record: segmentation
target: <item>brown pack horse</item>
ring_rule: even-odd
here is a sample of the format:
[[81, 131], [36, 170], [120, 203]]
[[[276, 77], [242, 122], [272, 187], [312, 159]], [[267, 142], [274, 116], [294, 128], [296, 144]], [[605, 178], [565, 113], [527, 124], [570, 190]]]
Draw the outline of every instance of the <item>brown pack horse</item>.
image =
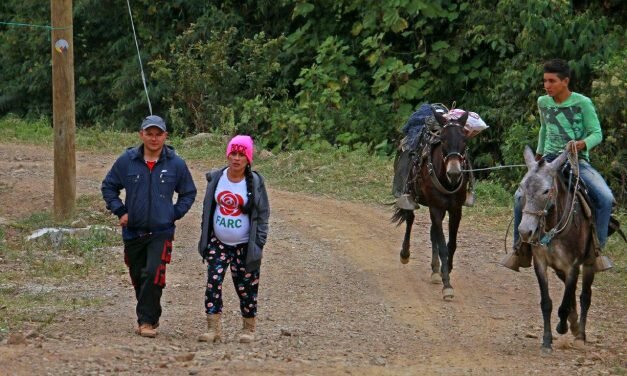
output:
[[[541, 300], [540, 304], [544, 323], [544, 330], [542, 346], [543, 351], [552, 352], [552, 341], [551, 322], [552, 302], [549, 294], [547, 274], [547, 267], [551, 267], [565, 284], [564, 294], [558, 311], [559, 321], [556, 330], [559, 334], [566, 334], [568, 327], [578, 342], [585, 342], [586, 336], [585, 332], [587, 315], [591, 302], [591, 287], [594, 280], [594, 262], [595, 256], [592, 223], [592, 219], [583, 214], [584, 209], [562, 179], [558, 178], [561, 168], [568, 156], [567, 150], [549, 164], [544, 161], [535, 162], [533, 150], [526, 146], [524, 156], [528, 171], [519, 184], [522, 192], [523, 214], [519, 229], [522, 241], [532, 244], [533, 264], [541, 292]], [[583, 270], [580, 303], [581, 315], [578, 321], [576, 302], [576, 291], [580, 270]]]
[[[462, 215], [462, 206], [466, 198], [467, 183], [469, 178], [468, 173], [463, 173], [465, 164], [466, 143], [467, 139], [464, 127], [469, 113], [465, 113], [458, 119], [446, 119], [440, 114], [434, 111], [434, 116], [442, 127], [438, 135], [433, 135], [435, 142], [428, 145], [426, 161], [420, 164], [420, 170], [413, 175], [413, 195], [414, 201], [429, 208], [431, 223], [430, 236], [432, 248], [432, 259], [431, 264], [432, 272], [431, 279], [433, 283], [440, 283], [440, 277], [443, 284], [443, 298], [448, 301], [454, 297], [454, 291], [450, 281], [450, 273], [453, 268], [453, 257], [456, 249], [457, 234]], [[413, 210], [401, 209], [397, 208], [391, 220], [399, 225], [405, 221], [406, 228], [400, 256], [402, 263], [408, 263], [410, 255], [410, 236], [415, 217]], [[449, 231], [448, 245], [443, 232], [443, 221], [447, 211], [449, 215], [448, 227]]]

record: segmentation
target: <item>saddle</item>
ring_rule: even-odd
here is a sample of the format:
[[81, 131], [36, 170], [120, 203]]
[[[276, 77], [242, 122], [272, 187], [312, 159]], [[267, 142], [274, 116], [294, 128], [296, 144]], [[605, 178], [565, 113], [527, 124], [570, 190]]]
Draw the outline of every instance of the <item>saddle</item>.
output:
[[[580, 178], [576, 193], [574, 184], [570, 178], [576, 174], [569, 162], [566, 161], [561, 170], [561, 174], [558, 174], [558, 177], [563, 184], [567, 187], [569, 187], [571, 193], [574, 194], [582, 209], [582, 212], [585, 217], [591, 220], [592, 225], [595, 236], [595, 241], [597, 241], [596, 228], [594, 225], [594, 210], [593, 212], [594, 205], [588, 193], [588, 189], [585, 182]], [[623, 232], [620, 223], [615, 216], [611, 215], [608, 227], [608, 237], [614, 233], [618, 233], [627, 243], [627, 238]], [[616, 201], [615, 200], [612, 207], [616, 207]]]

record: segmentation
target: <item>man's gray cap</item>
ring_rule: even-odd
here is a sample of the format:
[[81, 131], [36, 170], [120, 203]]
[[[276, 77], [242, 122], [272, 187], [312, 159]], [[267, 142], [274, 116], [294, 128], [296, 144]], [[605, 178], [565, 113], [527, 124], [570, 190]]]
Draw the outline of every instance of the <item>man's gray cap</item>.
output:
[[161, 129], [162, 131], [167, 132], [166, 124], [164, 120], [160, 117], [156, 115], [148, 115], [142, 122], [141, 126], [141, 130], [144, 130], [150, 127], [157, 127]]

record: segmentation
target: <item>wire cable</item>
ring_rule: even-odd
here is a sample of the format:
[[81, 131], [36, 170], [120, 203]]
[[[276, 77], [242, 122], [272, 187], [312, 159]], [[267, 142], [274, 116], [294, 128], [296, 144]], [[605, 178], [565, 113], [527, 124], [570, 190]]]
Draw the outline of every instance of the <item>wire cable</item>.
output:
[[151, 115], [153, 114], [145, 77], [145, 74], [143, 68], [137, 37], [134, 25], [133, 17], [130, 4], [130, 0], [127, 0], [127, 2], [132, 29], [135, 43], [137, 51], [138, 59], [140, 67], [141, 75], [144, 88], [146, 95], [148, 105], [150, 114]]

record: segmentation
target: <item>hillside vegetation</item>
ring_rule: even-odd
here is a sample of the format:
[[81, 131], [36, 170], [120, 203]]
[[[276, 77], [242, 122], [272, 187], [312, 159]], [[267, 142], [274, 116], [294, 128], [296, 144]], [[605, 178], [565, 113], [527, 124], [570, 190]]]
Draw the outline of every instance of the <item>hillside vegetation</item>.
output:
[[[625, 46], [626, 2], [619, 0], [596, 2], [576, 0], [379, 0], [171, 1], [135, 0], [131, 3], [153, 111], [166, 117], [176, 136], [208, 132], [221, 134], [250, 133], [268, 150], [314, 150], [332, 147], [344, 150], [366, 150], [369, 154], [391, 155], [402, 123], [421, 102], [437, 102], [478, 112], [491, 127], [470, 144], [476, 168], [521, 162], [523, 145], [535, 145], [538, 126], [536, 99], [542, 93], [541, 62], [557, 56], [568, 60], [574, 69], [573, 89], [593, 98], [605, 131], [605, 142], [592, 153], [592, 161], [610, 183], [618, 200], [624, 205], [627, 176], [627, 150], [625, 143], [627, 120], [627, 50]], [[76, 84], [76, 119], [80, 128], [135, 129], [148, 110], [126, 3], [106, 0], [75, 0], [73, 29]], [[49, 25], [50, 9], [35, 0], [5, 0], [0, 5], [0, 71], [3, 81], [0, 97], [0, 115], [51, 117], [50, 30], [16, 24]], [[520, 179], [521, 170], [502, 170], [480, 174], [511, 188]]]

